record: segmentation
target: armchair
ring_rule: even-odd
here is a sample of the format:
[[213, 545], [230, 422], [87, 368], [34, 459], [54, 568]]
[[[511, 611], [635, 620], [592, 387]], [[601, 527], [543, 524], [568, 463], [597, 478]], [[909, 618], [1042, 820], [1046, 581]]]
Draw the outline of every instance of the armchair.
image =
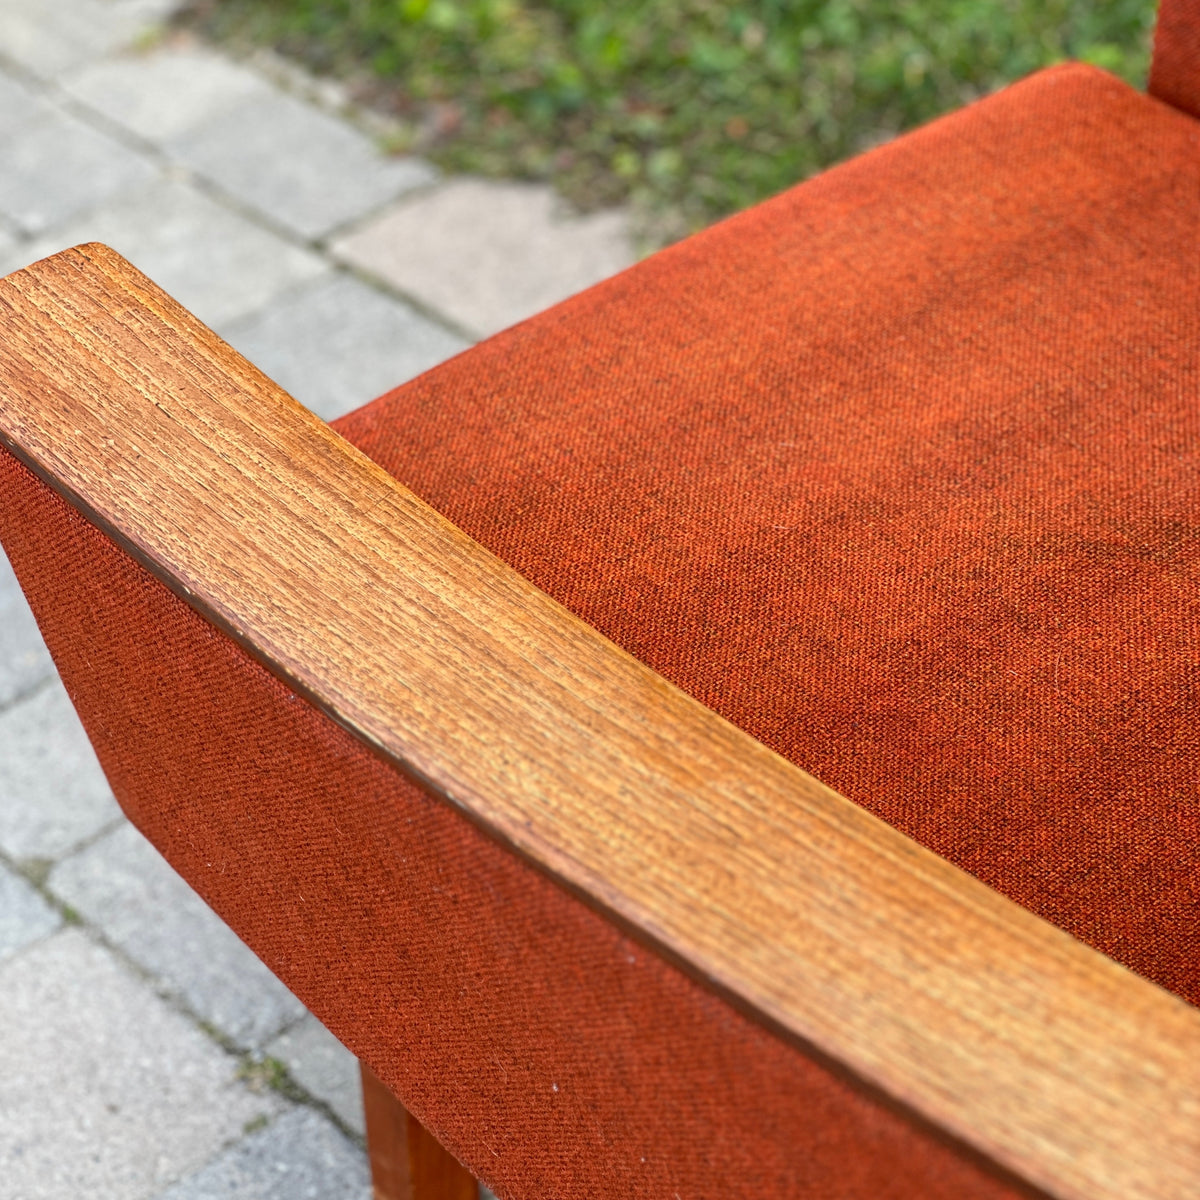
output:
[[[0, 281], [0, 535], [121, 805], [168, 859], [444, 1148], [503, 1197], [1194, 1197], [1200, 1195], [1200, 805], [1194, 780], [1200, 346], [1200, 6], [1167, 0], [1148, 97], [1087, 66], [1055, 67], [739, 215], [498, 336], [326, 428], [109, 249], [80, 246]], [[431, 1182], [400, 1152], [378, 1194], [461, 1195], [453, 1170]]]

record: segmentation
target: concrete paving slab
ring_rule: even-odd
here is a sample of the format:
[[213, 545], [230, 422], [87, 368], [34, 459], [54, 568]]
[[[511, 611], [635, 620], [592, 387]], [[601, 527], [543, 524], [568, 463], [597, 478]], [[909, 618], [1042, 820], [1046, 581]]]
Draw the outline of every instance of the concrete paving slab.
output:
[[271, 1118], [285, 1106], [274, 1093], [254, 1093], [236, 1079], [237, 1062], [76, 929], [67, 929], [11, 958], [0, 969], [0, 1191], [9, 1200], [141, 1200], [200, 1167], [256, 1119]]
[[364, 1152], [355, 1146], [328, 1121], [310, 1109], [295, 1109], [280, 1117], [268, 1127], [244, 1139], [204, 1169], [161, 1194], [160, 1200], [370, 1200], [369, 1170]]
[[101, 0], [106, 6], [117, 10], [120, 19], [136, 23], [142, 32], [160, 25], [176, 12], [182, 8], [186, 0]]
[[147, 53], [127, 52], [89, 65], [62, 80], [62, 86], [72, 97], [149, 141], [159, 143], [187, 132], [252, 95], [269, 93], [270, 87], [260, 76], [211, 51], [192, 46], [169, 46]]
[[100, 241], [112, 246], [210, 326], [225, 324], [258, 310], [280, 293], [330, 270], [321, 258], [270, 233], [179, 181], [162, 180], [38, 239], [27, 249], [32, 260], [82, 242]]
[[29, 243], [0, 236], [0, 278], [29, 264], [24, 249]]
[[174, 0], [4, 0], [0, 5], [0, 55], [45, 78], [51, 78], [134, 40], [147, 29], [162, 21], [179, 4]]
[[609, 211], [581, 217], [567, 214], [549, 187], [466, 178], [453, 180], [419, 196], [400, 201], [387, 212], [334, 243], [335, 255], [373, 274], [482, 337], [497, 332], [629, 266], [635, 259], [625, 213]]
[[54, 674], [53, 664], [6, 556], [0, 551], [0, 712]]
[[28, 882], [0, 863], [0, 963], [20, 950], [55, 931], [62, 923], [61, 917]]
[[170, 152], [220, 186], [225, 192], [306, 238], [316, 238], [383, 205], [400, 194], [429, 183], [436, 177], [432, 167], [418, 159], [389, 159], [352, 126], [281, 92], [250, 98], [167, 144]]
[[120, 812], [85, 733], [61, 683], [56, 680], [0, 714], [0, 849], [13, 860], [57, 859], [120, 817]]
[[[0, 71], [0, 140], [33, 121], [52, 111], [52, 107], [45, 99], [28, 88], [8, 73]], [[0, 42], [0, 53], [4, 48]], [[0, 12], [4, 8], [0, 2]]]
[[4, 217], [0, 216], [0, 278], [21, 266], [25, 265], [24, 247], [28, 244], [23, 238], [19, 238], [15, 230], [10, 227]]
[[0, 211], [26, 233], [35, 235], [154, 179], [157, 170], [138, 154], [73, 117], [52, 110], [0, 139]]
[[264, 1053], [286, 1065], [292, 1079], [313, 1096], [327, 1103], [348, 1128], [364, 1137], [365, 1126], [359, 1062], [317, 1018], [309, 1014], [266, 1046]]
[[306, 1012], [303, 1006], [179, 876], [133, 826], [126, 823], [55, 867], [47, 881], [48, 890], [70, 905], [202, 1018], [242, 1048], [258, 1048]]
[[219, 331], [230, 343], [300, 401], [325, 420], [333, 420], [466, 348], [467, 343], [398, 301], [357, 280], [338, 273], [274, 301], [262, 313], [242, 323]]

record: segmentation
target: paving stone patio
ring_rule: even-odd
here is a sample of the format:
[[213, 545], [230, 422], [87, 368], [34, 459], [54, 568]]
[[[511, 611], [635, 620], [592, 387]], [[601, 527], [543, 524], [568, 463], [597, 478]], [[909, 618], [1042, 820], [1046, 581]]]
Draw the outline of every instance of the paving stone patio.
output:
[[[174, 0], [0, 0], [0, 274], [83, 240], [112, 244], [326, 420], [633, 261], [623, 214], [572, 217], [540, 187], [440, 178], [426, 162], [385, 156], [328, 87], [292, 93], [262, 72], [161, 29]], [[363, 1141], [356, 1062], [194, 894], [120, 814], [6, 562], [0, 555], [0, 1200], [234, 1200], [364, 1200], [370, 1193]], [[263, 1057], [283, 1065], [289, 1086], [273, 1091]]]
[[488, 336], [629, 265], [630, 259], [628, 225], [623, 214], [612, 212], [573, 217], [547, 188], [524, 183], [500, 183], [468, 178], [448, 181], [439, 188], [410, 195], [334, 242], [337, 257], [417, 297], [476, 337]]

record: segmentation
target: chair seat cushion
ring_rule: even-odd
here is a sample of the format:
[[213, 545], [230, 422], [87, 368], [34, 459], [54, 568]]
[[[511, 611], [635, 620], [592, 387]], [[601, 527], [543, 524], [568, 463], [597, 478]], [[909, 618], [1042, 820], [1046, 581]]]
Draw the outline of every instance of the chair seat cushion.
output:
[[1064, 929], [1193, 1002], [1200, 1001], [1200, 722], [1200, 193], [1200, 123], [1090, 67], [1055, 68], [744, 213], [491, 340], [339, 422], [342, 432], [430, 503], [576, 613], [690, 693], [862, 806]]

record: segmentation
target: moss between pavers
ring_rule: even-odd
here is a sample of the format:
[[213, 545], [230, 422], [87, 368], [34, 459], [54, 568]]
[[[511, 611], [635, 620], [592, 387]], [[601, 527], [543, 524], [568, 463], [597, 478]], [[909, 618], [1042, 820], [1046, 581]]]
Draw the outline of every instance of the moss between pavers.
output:
[[312, 1104], [312, 1099], [307, 1092], [293, 1081], [285, 1064], [276, 1058], [270, 1057], [245, 1056], [238, 1068], [236, 1077], [246, 1083], [252, 1091], [271, 1090], [296, 1103]]

